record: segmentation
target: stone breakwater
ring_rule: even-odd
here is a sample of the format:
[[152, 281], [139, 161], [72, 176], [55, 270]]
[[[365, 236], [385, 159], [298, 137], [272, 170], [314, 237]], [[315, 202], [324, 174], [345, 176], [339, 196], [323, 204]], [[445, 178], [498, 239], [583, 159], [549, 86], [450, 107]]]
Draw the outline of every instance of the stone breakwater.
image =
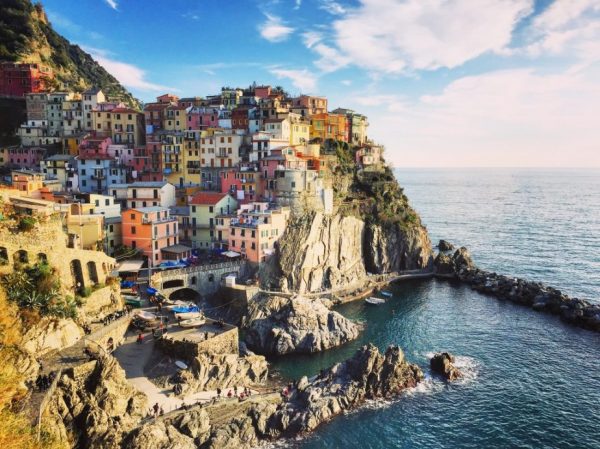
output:
[[437, 256], [434, 263], [437, 277], [459, 280], [479, 292], [492, 295], [498, 298], [527, 306], [535, 310], [560, 316], [567, 323], [600, 333], [600, 304], [594, 304], [584, 299], [572, 298], [558, 290], [540, 283], [507, 276], [480, 269], [475, 266], [467, 249], [463, 247], [455, 251], [452, 255], [441, 253]]

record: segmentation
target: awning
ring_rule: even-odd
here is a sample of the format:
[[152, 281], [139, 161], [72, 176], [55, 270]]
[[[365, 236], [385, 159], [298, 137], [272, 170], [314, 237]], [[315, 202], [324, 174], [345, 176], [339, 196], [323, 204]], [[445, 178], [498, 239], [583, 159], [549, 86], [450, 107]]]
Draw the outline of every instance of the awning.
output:
[[225, 256], [230, 258], [239, 257], [240, 255], [240, 253], [233, 251], [227, 251], [221, 254]]
[[164, 252], [174, 254], [181, 254], [189, 252], [193, 249], [189, 247], [184, 245], [176, 244], [177, 245], [172, 245], [161, 249], [161, 252]]
[[126, 260], [122, 262], [115, 268], [114, 272], [115, 271], [119, 273], [130, 272], [139, 272], [145, 262], [142, 260]]

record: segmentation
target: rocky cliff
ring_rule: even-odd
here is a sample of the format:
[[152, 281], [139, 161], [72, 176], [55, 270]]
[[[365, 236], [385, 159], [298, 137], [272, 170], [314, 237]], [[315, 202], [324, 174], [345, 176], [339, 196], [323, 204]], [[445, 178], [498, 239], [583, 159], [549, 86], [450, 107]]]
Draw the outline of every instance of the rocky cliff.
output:
[[41, 63], [52, 68], [59, 84], [49, 86], [58, 89], [65, 88], [70, 90], [81, 91], [94, 86], [102, 89], [106, 95], [112, 99], [123, 101], [135, 107], [139, 106], [139, 102], [111, 75], [88, 54], [78, 46], [72, 44], [54, 30], [49, 22], [45, 12], [40, 4], [33, 5], [30, 0], [5, 0], [0, 3], [0, 60], [24, 62]]
[[52, 397], [47, 410], [47, 421], [53, 421], [52, 428], [63, 441], [73, 441], [72, 447], [85, 448], [119, 448], [123, 434], [132, 430], [139, 422], [146, 412], [147, 400], [145, 395], [137, 391], [127, 382], [124, 372], [115, 359], [110, 356], [97, 361], [93, 361], [68, 370], [62, 374], [56, 391]]
[[338, 346], [358, 337], [360, 327], [337, 312], [329, 310], [320, 300], [312, 300], [301, 297], [288, 298], [275, 296], [270, 296], [252, 302], [249, 306], [249, 313], [244, 320], [247, 325], [245, 333], [245, 341], [251, 349], [262, 354], [274, 354], [279, 355], [291, 353], [312, 353]]
[[396, 346], [390, 346], [383, 355], [373, 345], [360, 348], [353, 357], [342, 363], [335, 365], [310, 381], [305, 377], [284, 398], [278, 395], [265, 395], [251, 398], [241, 403], [227, 402], [189, 411], [149, 423], [131, 433], [124, 441], [123, 448], [140, 449], [249, 448], [257, 445], [260, 441], [292, 436], [313, 430], [322, 423], [348, 410], [355, 408], [368, 399], [392, 397], [415, 385], [423, 379], [423, 374], [418, 367], [407, 362], [401, 349]]

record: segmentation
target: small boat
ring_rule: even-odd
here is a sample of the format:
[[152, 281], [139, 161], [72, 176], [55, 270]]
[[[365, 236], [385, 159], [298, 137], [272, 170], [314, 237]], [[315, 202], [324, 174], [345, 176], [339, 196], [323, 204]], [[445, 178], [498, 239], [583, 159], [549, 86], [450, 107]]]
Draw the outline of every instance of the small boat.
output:
[[126, 294], [122, 294], [122, 297], [125, 303], [132, 306], [133, 307], [142, 307], [143, 303], [143, 301], [139, 295]]
[[185, 328], [190, 328], [197, 327], [203, 325], [206, 321], [203, 315], [199, 317], [183, 320], [179, 322], [179, 326]]
[[184, 370], [188, 368], [187, 364], [182, 361], [179, 361], [179, 360], [175, 362], [175, 365], [179, 368]]
[[202, 312], [197, 311], [193, 311], [191, 312], [179, 313], [175, 313], [175, 318], [178, 320], [186, 320], [203, 317], [203, 316]]
[[163, 307], [167, 310], [173, 311], [173, 309], [178, 308], [182, 308], [193, 307], [194, 305], [193, 303], [186, 301], [176, 300], [178, 301], [168, 303], [168, 305], [164, 305]]
[[150, 312], [144, 311], [137, 311], [134, 316], [144, 321], [150, 322], [151, 321], [156, 321], [158, 318], [155, 314]]
[[193, 312], [198, 312], [201, 310], [195, 305], [187, 305], [185, 306], [179, 306], [171, 307], [170, 310], [177, 314]]
[[380, 294], [385, 297], [392, 297], [393, 295], [392, 293], [388, 291], [383, 290], [379, 292], [381, 293]]
[[368, 297], [370, 298], [366, 298], [365, 301], [367, 304], [376, 305], [384, 304], [385, 302], [385, 300], [381, 298], [373, 297]]

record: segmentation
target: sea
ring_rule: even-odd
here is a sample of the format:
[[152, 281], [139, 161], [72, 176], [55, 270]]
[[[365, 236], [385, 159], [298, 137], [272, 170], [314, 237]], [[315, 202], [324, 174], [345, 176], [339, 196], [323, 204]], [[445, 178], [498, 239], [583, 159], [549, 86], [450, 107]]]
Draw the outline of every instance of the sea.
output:
[[[273, 361], [272, 367], [290, 380], [315, 373], [352, 355], [359, 346], [371, 341], [383, 350], [390, 344], [400, 344], [408, 360], [421, 366], [426, 374], [426, 381], [392, 401], [374, 401], [320, 426], [313, 434], [276, 444], [280, 446], [306, 449], [339, 448], [591, 448], [600, 449], [600, 334], [567, 325], [558, 318], [474, 292], [464, 285], [435, 280], [410, 280], [389, 287], [394, 296], [383, 306], [368, 306], [361, 301], [341, 306], [335, 310], [367, 325], [359, 339], [341, 347], [310, 356], [286, 356]], [[600, 170], [494, 169], [399, 169], [394, 172], [435, 243], [441, 238], [468, 248], [477, 264], [482, 268], [546, 283], [576, 297], [600, 302]], [[435, 351], [451, 351], [465, 378], [449, 384], [430, 374], [427, 361]]]

